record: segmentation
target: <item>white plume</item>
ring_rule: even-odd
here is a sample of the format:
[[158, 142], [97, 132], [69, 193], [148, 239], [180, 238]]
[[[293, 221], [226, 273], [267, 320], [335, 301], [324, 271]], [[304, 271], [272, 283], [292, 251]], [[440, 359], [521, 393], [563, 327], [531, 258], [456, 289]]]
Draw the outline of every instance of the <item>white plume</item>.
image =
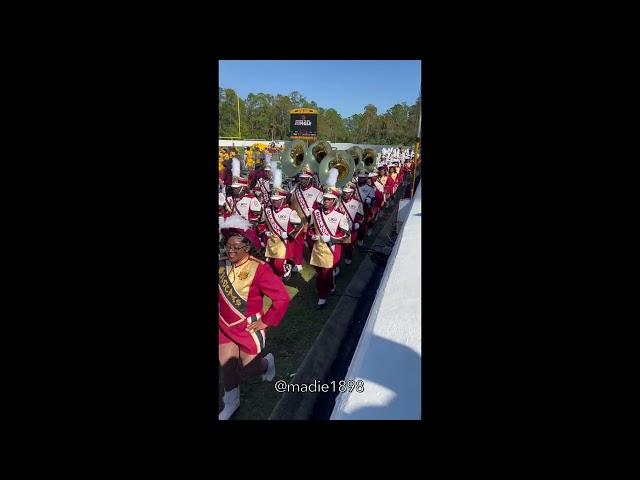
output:
[[233, 157], [232, 162], [232, 175], [235, 177], [240, 177], [240, 162], [238, 158], [237, 157]]
[[339, 172], [336, 168], [331, 168], [329, 171], [326, 181], [326, 185], [331, 187], [335, 187], [338, 178]]
[[282, 180], [282, 171], [278, 168], [277, 163], [278, 162], [273, 161], [275, 162], [271, 162], [271, 173], [273, 180], [273, 186], [277, 188], [281, 188]]
[[247, 230], [250, 226], [250, 222], [239, 215], [232, 215], [225, 219], [220, 222], [219, 227], [220, 230], [228, 228], [238, 228], [243, 230]]
[[265, 152], [265, 154], [264, 163], [266, 164], [270, 163], [271, 159], [271, 154], [269, 152]]

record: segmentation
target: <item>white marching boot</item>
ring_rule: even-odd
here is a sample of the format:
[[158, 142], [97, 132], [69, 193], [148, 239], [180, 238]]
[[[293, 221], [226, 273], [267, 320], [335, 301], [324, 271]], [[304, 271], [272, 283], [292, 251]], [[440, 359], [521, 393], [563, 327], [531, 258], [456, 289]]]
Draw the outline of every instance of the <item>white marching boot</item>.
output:
[[240, 404], [240, 393], [239, 386], [229, 391], [225, 391], [223, 398], [224, 405], [224, 409], [219, 413], [219, 420], [229, 420], [238, 408]]
[[262, 380], [270, 382], [274, 379], [276, 372], [275, 366], [275, 362], [273, 354], [269, 353], [264, 357], [267, 361], [268, 362], [268, 366], [267, 371], [263, 374], [262, 375]]

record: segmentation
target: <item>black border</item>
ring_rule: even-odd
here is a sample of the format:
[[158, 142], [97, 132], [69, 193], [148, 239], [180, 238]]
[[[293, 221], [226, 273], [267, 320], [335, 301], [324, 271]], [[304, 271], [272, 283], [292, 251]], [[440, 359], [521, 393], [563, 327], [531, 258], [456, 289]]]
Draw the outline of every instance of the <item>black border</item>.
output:
[[[216, 310], [214, 258], [217, 233], [214, 206], [217, 190], [217, 63], [214, 57], [178, 52], [132, 65], [125, 76], [111, 75], [104, 90], [101, 121], [95, 123], [104, 147], [95, 157], [97, 166], [85, 175], [89, 182], [104, 189], [104, 211], [100, 209], [96, 277], [90, 288], [101, 291], [100, 303], [87, 303], [93, 326], [91, 341], [99, 368], [85, 367], [102, 396], [96, 396], [95, 416], [107, 411], [121, 432], [196, 439], [235, 434], [246, 441], [247, 426], [256, 422], [217, 422], [217, 369], [214, 314]], [[534, 310], [528, 295], [535, 273], [524, 275], [512, 266], [530, 267], [533, 261], [521, 251], [527, 226], [517, 219], [523, 215], [523, 195], [528, 209], [532, 179], [526, 177], [528, 156], [519, 163], [525, 124], [515, 88], [485, 72], [502, 73], [505, 67], [474, 56], [428, 51], [414, 56], [423, 59], [423, 304], [423, 420], [416, 422], [259, 422], [261, 438], [272, 432], [311, 436], [324, 431], [346, 433], [372, 439], [384, 429], [443, 433], [455, 426], [487, 421], [508, 421], [525, 401], [520, 394], [527, 390], [522, 377], [531, 378], [532, 340], [522, 335], [533, 330], [525, 324]]]

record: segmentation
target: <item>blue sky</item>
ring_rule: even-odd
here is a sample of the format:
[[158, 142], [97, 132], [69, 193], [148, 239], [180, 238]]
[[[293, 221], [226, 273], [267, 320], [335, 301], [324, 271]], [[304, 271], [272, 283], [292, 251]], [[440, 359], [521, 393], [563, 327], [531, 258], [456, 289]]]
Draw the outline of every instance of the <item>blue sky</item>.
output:
[[420, 95], [421, 73], [421, 60], [219, 60], [219, 88], [232, 89], [245, 101], [249, 93], [281, 94], [288, 95], [295, 90], [310, 102], [315, 101], [318, 107], [326, 109], [333, 108], [344, 118], [363, 113], [366, 105], [371, 104], [377, 106], [379, 116], [395, 105], [405, 103], [412, 106]]

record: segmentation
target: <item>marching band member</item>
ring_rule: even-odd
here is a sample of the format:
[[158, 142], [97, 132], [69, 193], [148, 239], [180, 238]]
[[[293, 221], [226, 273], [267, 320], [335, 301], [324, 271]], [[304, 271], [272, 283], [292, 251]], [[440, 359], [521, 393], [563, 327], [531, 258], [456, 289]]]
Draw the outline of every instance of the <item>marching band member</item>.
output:
[[325, 309], [328, 294], [334, 294], [336, 289], [334, 275], [334, 268], [339, 262], [341, 253], [340, 244], [350, 238], [349, 223], [347, 216], [334, 208], [339, 194], [339, 190], [329, 185], [323, 192], [323, 208], [313, 209], [310, 219], [309, 228], [307, 234], [314, 243], [311, 255], [310, 265], [315, 266], [318, 297], [317, 309]]
[[[270, 266], [264, 261], [260, 251], [260, 242], [248, 221], [238, 216], [230, 216], [220, 226], [220, 231], [226, 241], [224, 247], [228, 256], [219, 259], [219, 288], [218, 292], [219, 316], [219, 362], [221, 366], [225, 393], [223, 398], [224, 408], [219, 414], [219, 420], [228, 420], [240, 405], [240, 396], [239, 385], [240, 375], [249, 376], [261, 374], [263, 381], [273, 381], [276, 373], [273, 354], [269, 354], [262, 358], [257, 357], [265, 347], [266, 331], [267, 327], [277, 327], [287, 311], [290, 301], [290, 296], [283, 283], [274, 274]], [[265, 295], [271, 300], [271, 305], [265, 313], [263, 308]]]
[[414, 168], [413, 159], [409, 159], [404, 161], [403, 170], [404, 175], [403, 176], [404, 184], [405, 186], [410, 182], [412, 181]]
[[300, 232], [302, 228], [301, 220], [296, 211], [285, 204], [286, 192], [280, 188], [281, 182], [281, 171], [276, 167], [274, 175], [274, 182], [270, 197], [271, 202], [264, 210], [264, 214], [266, 229], [265, 234], [267, 238], [265, 255], [275, 274], [285, 280], [289, 279], [291, 274], [293, 261], [293, 242]]
[[257, 181], [261, 179], [270, 179], [270, 173], [271, 168], [270, 161], [271, 154], [265, 152], [265, 162], [260, 164], [256, 165], [254, 170], [251, 170], [248, 175], [249, 183], [252, 189], [256, 186]]
[[261, 192], [261, 196], [264, 204], [268, 204], [270, 190], [269, 186], [269, 182], [272, 178], [272, 164], [276, 164], [274, 161], [264, 165], [264, 170], [262, 176], [256, 180], [255, 188]]
[[226, 192], [224, 193], [230, 194], [230, 186], [233, 181], [232, 160], [223, 160], [223, 170], [219, 172], [219, 191]]
[[398, 187], [402, 178], [400, 174], [396, 173], [398, 167], [397, 162], [395, 164], [389, 167], [390, 171], [387, 182], [387, 188], [384, 190], [388, 192], [389, 203], [392, 207], [394, 204], [395, 194]]
[[[375, 195], [377, 201], [373, 204], [374, 218], [374, 223], [376, 221], [380, 211], [385, 205], [384, 188], [378, 179], [378, 173], [374, 171], [370, 173], [368, 179], [376, 189]], [[366, 235], [371, 236], [371, 230], [368, 230]], [[373, 229], [373, 223], [371, 227]]]
[[362, 246], [364, 242], [364, 238], [366, 231], [370, 231], [373, 224], [374, 212], [372, 206], [376, 201], [376, 190], [371, 183], [372, 182], [367, 183], [368, 177], [367, 173], [360, 173], [358, 176], [358, 183], [356, 192], [358, 195], [363, 207], [365, 217], [364, 222], [366, 228], [359, 228], [357, 236], [357, 245]]
[[389, 204], [388, 201], [389, 195], [391, 191], [391, 185], [388, 185], [387, 180], [388, 180], [387, 165], [381, 165], [378, 170], [379, 176], [379, 183], [383, 186], [384, 202], [384, 208], [388, 208]]
[[355, 185], [349, 181], [342, 191], [342, 200], [336, 209], [346, 215], [348, 220], [351, 233], [350, 238], [343, 243], [343, 251], [346, 265], [350, 265], [352, 261], [354, 248], [359, 228], [364, 219], [364, 212], [362, 204], [354, 195]]
[[261, 204], [255, 197], [253, 193], [247, 192], [248, 188], [247, 179], [240, 176], [240, 162], [238, 158], [234, 158], [232, 170], [234, 174], [233, 183], [230, 185], [232, 189], [232, 195], [226, 196], [226, 208], [229, 215], [239, 215], [250, 222], [251, 226], [255, 229], [256, 236], [258, 233], [257, 225], [261, 218], [263, 209]]
[[299, 183], [294, 186], [288, 197], [288, 201], [297, 213], [302, 223], [302, 229], [303, 235], [298, 235], [293, 243], [293, 256], [295, 263], [294, 272], [300, 272], [302, 269], [304, 245], [304, 238], [308, 229], [310, 217], [318, 196], [322, 194], [321, 190], [311, 184], [311, 179], [313, 172], [308, 168], [298, 175]]

